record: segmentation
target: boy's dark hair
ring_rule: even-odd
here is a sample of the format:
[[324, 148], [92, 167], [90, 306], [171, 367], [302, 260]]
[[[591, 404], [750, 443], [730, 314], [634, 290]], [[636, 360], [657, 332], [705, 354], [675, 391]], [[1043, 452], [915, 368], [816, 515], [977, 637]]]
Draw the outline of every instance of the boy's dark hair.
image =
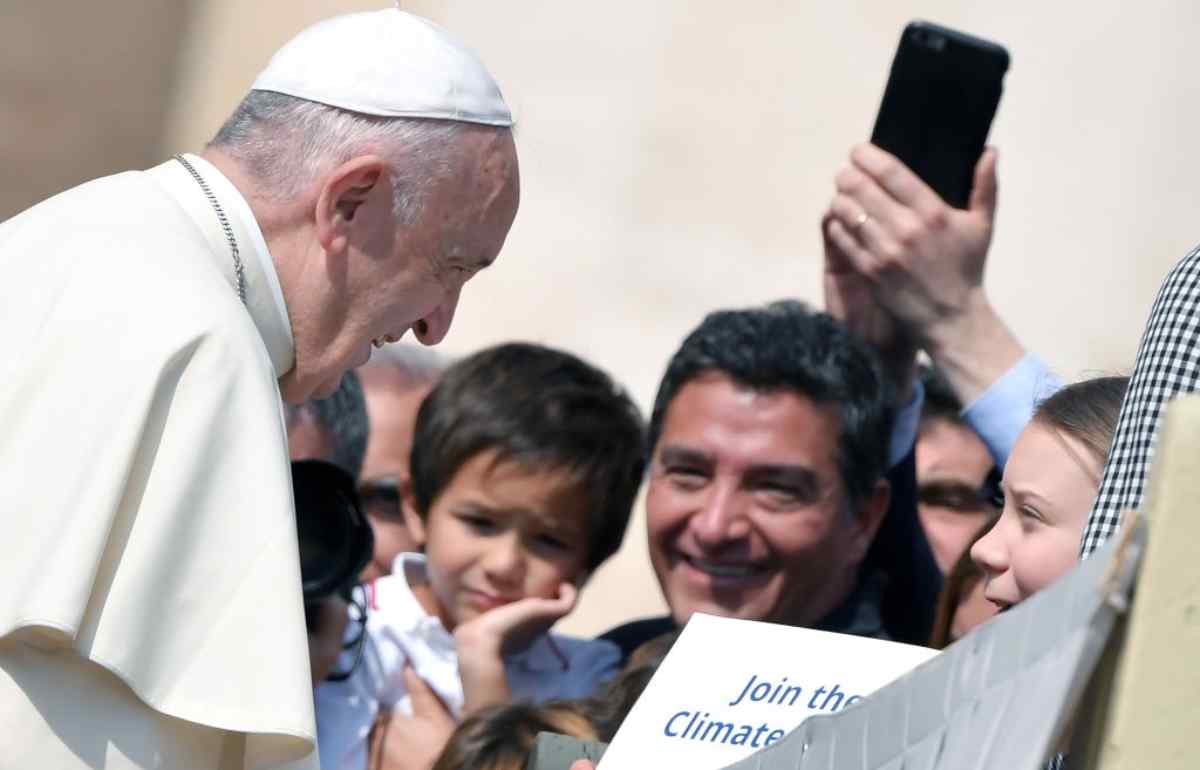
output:
[[568, 701], [553, 701], [540, 705], [517, 703], [501, 704], [479, 710], [460, 723], [448, 740], [432, 770], [523, 770], [540, 731], [567, 735], [583, 740], [595, 740], [597, 735], [582, 707]]
[[704, 373], [720, 372], [742, 386], [761, 391], [791, 390], [818, 403], [835, 405], [840, 417], [839, 464], [849, 503], [865, 499], [885, 470], [893, 417], [888, 386], [874, 351], [833, 318], [823, 313], [815, 313], [797, 301], [779, 301], [762, 307], [712, 312], [686, 339], [670, 361], [658, 391], [651, 417], [648, 450], [655, 451], [669, 405], [686, 384]]
[[411, 462], [413, 492], [418, 514], [423, 517], [463, 464], [483, 451], [494, 450], [499, 461], [514, 461], [532, 470], [563, 469], [573, 475], [587, 499], [588, 570], [592, 570], [619, 549], [645, 468], [644, 425], [634, 402], [608, 375], [570, 354], [535, 344], [511, 343], [487, 349], [451, 365], [420, 406], [415, 424]]
[[596, 693], [580, 702], [592, 723], [601, 742], [611, 742], [619, 728], [679, 636], [681, 630], [675, 630], [656, 637], [638, 646], [632, 653], [617, 676], [600, 687]]
[[1129, 377], [1099, 377], [1071, 384], [1062, 388], [1041, 402], [1036, 408], [1033, 419], [1071, 436], [1082, 443], [1102, 466], [1106, 461], [1118, 420], [1121, 407], [1129, 382]]

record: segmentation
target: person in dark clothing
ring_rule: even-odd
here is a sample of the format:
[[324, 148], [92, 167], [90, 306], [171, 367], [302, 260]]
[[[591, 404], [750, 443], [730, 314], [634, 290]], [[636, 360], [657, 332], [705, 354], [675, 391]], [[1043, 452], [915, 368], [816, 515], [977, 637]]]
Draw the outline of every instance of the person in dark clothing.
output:
[[[928, 636], [941, 577], [917, 519], [912, 418], [905, 441], [893, 441], [895, 389], [875, 351], [834, 318], [789, 301], [756, 308], [712, 313], [688, 336], [669, 364], [656, 398], [649, 429], [650, 467], [646, 507], [651, 560], [671, 614], [627, 623], [602, 635], [628, 653], [642, 643], [685, 623], [694, 611], [866, 636], [920, 642]], [[902, 411], [920, 410], [919, 388], [913, 396], [910, 379]]]

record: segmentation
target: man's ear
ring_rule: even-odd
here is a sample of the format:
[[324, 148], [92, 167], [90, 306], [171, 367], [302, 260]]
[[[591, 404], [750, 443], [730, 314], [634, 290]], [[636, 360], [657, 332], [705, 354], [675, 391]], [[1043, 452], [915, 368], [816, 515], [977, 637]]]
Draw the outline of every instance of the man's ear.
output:
[[345, 251], [349, 241], [351, 227], [362, 206], [376, 189], [386, 168], [385, 160], [376, 155], [367, 155], [354, 158], [338, 166], [326, 175], [319, 191], [314, 215], [317, 239], [328, 254], [339, 254]]
[[418, 512], [411, 482], [405, 479], [399, 484], [400, 503], [406, 527], [414, 541], [419, 548], [425, 545], [427, 537], [424, 519]]
[[881, 478], [876, 483], [871, 493], [861, 500], [854, 515], [853, 528], [850, 544], [856, 562], [860, 562], [866, 555], [887, 513], [891, 495], [890, 484], [885, 478]]

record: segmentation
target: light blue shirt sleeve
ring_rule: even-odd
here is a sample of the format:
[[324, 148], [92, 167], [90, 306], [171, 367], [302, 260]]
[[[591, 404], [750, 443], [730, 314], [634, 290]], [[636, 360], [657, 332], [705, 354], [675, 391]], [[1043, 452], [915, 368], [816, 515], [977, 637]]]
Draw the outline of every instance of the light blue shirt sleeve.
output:
[[1018, 436], [1030, 420], [1038, 403], [1059, 390], [1064, 385], [1035, 354], [1027, 353], [1022, 359], [991, 385], [974, 401], [963, 410], [962, 415], [964, 419], [986, 444], [998, 467], [1003, 468]]
[[899, 464], [913, 449], [917, 438], [924, 399], [924, 387], [920, 380], [914, 382], [913, 396], [909, 403], [899, 409], [896, 414], [889, 445], [888, 467], [892, 468]]
[[538, 703], [556, 699], [579, 699], [593, 694], [600, 685], [612, 678], [619, 672], [621, 663], [620, 649], [614, 644], [603, 640], [583, 639], [557, 634], [547, 634], [525, 651], [506, 659], [506, 669], [514, 699]]

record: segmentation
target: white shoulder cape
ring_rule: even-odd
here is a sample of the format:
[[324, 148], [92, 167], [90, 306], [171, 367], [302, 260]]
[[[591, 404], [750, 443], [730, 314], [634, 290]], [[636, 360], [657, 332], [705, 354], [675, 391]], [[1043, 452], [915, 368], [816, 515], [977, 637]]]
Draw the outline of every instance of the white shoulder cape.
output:
[[[27, 758], [20, 766], [59, 767], [273, 767], [297, 759], [316, 767], [315, 734], [290, 476], [276, 378], [293, 360], [286, 315], [273, 314], [245, 223], [235, 223], [250, 288], [249, 313], [231, 288], [228, 247], [209, 203], [183, 168], [173, 161], [148, 172], [132, 172], [85, 183], [0, 225], [0, 495], [4, 552], [0, 563], [0, 722], [5, 724], [4, 754]], [[223, 198], [233, 188], [221, 178], [208, 180]]]

